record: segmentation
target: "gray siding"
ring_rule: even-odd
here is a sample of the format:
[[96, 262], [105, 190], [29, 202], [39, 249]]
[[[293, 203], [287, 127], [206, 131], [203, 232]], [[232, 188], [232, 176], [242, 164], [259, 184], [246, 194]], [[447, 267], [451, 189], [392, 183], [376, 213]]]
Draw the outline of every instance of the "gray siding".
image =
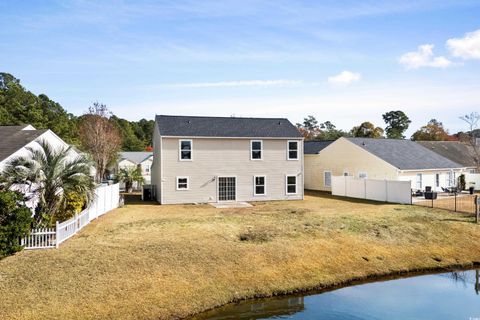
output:
[[[237, 201], [291, 200], [303, 198], [303, 144], [301, 139], [297, 139], [299, 148], [299, 160], [287, 160], [287, 139], [263, 139], [263, 160], [250, 160], [250, 139], [206, 138], [193, 138], [193, 146], [192, 161], [179, 161], [179, 138], [161, 138], [162, 144], [162, 163], [164, 167], [161, 180], [157, 172], [158, 168], [156, 164], [152, 178], [157, 187], [157, 200], [161, 187], [163, 196], [161, 203], [169, 204], [182, 203], [217, 202], [217, 176], [235, 176], [237, 180]], [[254, 196], [254, 175], [266, 175], [266, 196]], [[286, 175], [297, 175], [297, 195], [286, 195]], [[176, 176], [189, 176], [189, 190], [176, 190]], [[155, 136], [155, 161], [161, 158], [157, 154], [160, 141], [159, 137]]]

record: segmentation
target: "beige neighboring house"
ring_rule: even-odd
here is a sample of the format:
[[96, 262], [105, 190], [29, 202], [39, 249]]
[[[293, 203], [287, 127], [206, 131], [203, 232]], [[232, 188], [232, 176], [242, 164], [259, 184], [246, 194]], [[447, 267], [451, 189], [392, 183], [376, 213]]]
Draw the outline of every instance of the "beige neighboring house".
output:
[[[142, 176], [144, 179], [144, 185], [148, 185], [151, 184], [151, 169], [153, 161], [153, 152], [120, 152], [118, 161], [115, 167], [111, 168], [110, 172], [114, 175], [118, 174], [119, 170], [125, 168], [140, 168]], [[133, 188], [136, 190], [140, 189], [141, 185], [134, 183]], [[121, 189], [125, 188], [124, 183], [120, 183], [120, 187]]]
[[456, 185], [457, 177], [465, 170], [465, 166], [450, 160], [415, 142], [408, 140], [382, 139], [354, 138], [341, 138], [335, 141], [313, 141], [305, 142], [305, 189], [331, 191], [331, 176], [351, 176], [362, 179], [410, 181], [412, 189], [425, 190], [425, 186], [431, 186], [434, 191], [440, 191], [444, 188]]
[[156, 117], [154, 133], [154, 159], [152, 169], [153, 196], [162, 204], [202, 203], [247, 201], [286, 200], [303, 200], [303, 137], [289, 120], [281, 118], [196, 117], [192, 116], [166, 116], [160, 115]]

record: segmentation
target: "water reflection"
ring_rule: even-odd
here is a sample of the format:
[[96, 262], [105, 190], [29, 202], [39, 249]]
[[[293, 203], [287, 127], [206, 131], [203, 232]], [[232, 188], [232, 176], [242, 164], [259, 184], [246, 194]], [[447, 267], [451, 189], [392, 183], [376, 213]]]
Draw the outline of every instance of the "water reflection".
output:
[[207, 313], [198, 319], [201, 319], [249, 319], [253, 320], [256, 319], [281, 318], [293, 315], [304, 310], [304, 297], [281, 297], [277, 298], [248, 301], [237, 304], [230, 305], [223, 308], [224, 312], [218, 313], [217, 309], [212, 312]]
[[473, 286], [476, 295], [480, 295], [480, 270], [475, 270], [473, 271], [455, 271], [448, 274], [447, 275], [453, 280], [457, 283], [462, 283], [466, 289], [468, 286]]
[[402, 320], [409, 319], [480, 319], [480, 270], [471, 270], [385, 281], [353, 286], [319, 294], [301, 297], [288, 297], [248, 301], [223, 307], [204, 314], [195, 319], [213, 319], [217, 320], [232, 319], [318, 319], [326, 320], [343, 319], [367, 320], [376, 319]]

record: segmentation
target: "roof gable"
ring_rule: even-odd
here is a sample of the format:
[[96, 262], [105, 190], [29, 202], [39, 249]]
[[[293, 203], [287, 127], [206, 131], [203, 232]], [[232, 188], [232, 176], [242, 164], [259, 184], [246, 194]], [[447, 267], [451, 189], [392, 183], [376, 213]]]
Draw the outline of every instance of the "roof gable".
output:
[[31, 142], [33, 141], [49, 130], [36, 130], [28, 128], [28, 126], [0, 126], [0, 161], [4, 160]]
[[127, 160], [133, 163], [138, 164], [142, 163], [144, 161], [153, 156], [153, 152], [121, 152], [120, 155], [120, 159], [123, 160]]
[[317, 154], [325, 148], [334, 142], [334, 140], [326, 140], [322, 141], [305, 141], [304, 144], [304, 154]]
[[464, 166], [448, 159], [434, 152], [411, 140], [389, 139], [354, 138], [353, 138], [344, 138], [351, 142], [390, 164], [401, 170], [417, 170], [444, 169], [463, 168]]
[[209, 117], [187, 116], [175, 116], [157, 115], [156, 122], [161, 136], [194, 137], [219, 137], [242, 138], [304, 138], [294, 125], [288, 119], [282, 118], [248, 118], [226, 117]]

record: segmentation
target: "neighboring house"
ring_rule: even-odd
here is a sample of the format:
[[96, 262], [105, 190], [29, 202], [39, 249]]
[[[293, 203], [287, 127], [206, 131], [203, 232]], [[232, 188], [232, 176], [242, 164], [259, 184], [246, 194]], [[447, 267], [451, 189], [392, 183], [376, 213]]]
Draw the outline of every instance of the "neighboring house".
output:
[[464, 166], [469, 173], [476, 173], [478, 166], [480, 162], [479, 156], [472, 146], [458, 141], [418, 141], [416, 142], [427, 148], [440, 155]]
[[477, 171], [480, 163], [480, 150], [478, 146], [474, 147], [470, 145], [457, 141], [418, 141], [419, 144], [453, 161], [463, 165], [465, 168], [464, 172], [465, 176], [466, 187], [474, 187], [476, 190], [480, 190], [480, 173]]
[[[148, 185], [151, 184], [151, 168], [153, 161], [153, 152], [120, 152], [119, 155], [118, 161], [114, 167], [110, 168], [110, 172], [114, 175], [118, 174], [120, 169], [129, 168], [141, 168], [141, 173], [144, 179], [144, 184]], [[133, 189], [138, 189], [141, 187], [136, 183], [134, 183]], [[120, 188], [124, 188], [124, 184], [120, 183]]]
[[[50, 130], [45, 129], [39, 130], [30, 125], [23, 125], [19, 126], [0, 126], [0, 173], [7, 163], [18, 157], [30, 155], [27, 148], [35, 149], [39, 148], [39, 142], [45, 141], [52, 147], [57, 150], [61, 148], [69, 148], [69, 145], [54, 133]], [[34, 209], [37, 199], [32, 198], [27, 204], [30, 208]], [[72, 148], [69, 154], [72, 158], [77, 156], [80, 154]], [[28, 198], [29, 195], [27, 190], [22, 190]]]
[[[28, 155], [27, 147], [30, 147], [34, 149], [38, 147], [38, 142], [45, 141], [50, 144], [54, 148], [67, 148], [70, 146], [53, 132], [47, 129], [38, 130], [30, 125], [21, 125], [19, 126], [0, 126], [0, 171], [2, 170], [6, 163], [15, 158], [20, 156], [24, 156]], [[73, 148], [71, 150], [72, 156], [79, 155]]]
[[303, 198], [303, 138], [294, 125], [286, 119], [280, 118], [197, 117], [183, 116], [162, 116], [156, 116], [154, 135], [154, 159], [152, 169], [152, 179], [154, 197], [162, 204], [199, 203], [233, 201], [298, 200]]
[[448, 159], [415, 142], [407, 140], [356, 138], [341, 138], [335, 141], [305, 142], [305, 189], [331, 191], [331, 176], [353, 176], [357, 178], [387, 180], [410, 181], [412, 188], [424, 190], [426, 186], [430, 186], [435, 190], [441, 191], [442, 187], [456, 186], [457, 177], [463, 172], [465, 166]]

